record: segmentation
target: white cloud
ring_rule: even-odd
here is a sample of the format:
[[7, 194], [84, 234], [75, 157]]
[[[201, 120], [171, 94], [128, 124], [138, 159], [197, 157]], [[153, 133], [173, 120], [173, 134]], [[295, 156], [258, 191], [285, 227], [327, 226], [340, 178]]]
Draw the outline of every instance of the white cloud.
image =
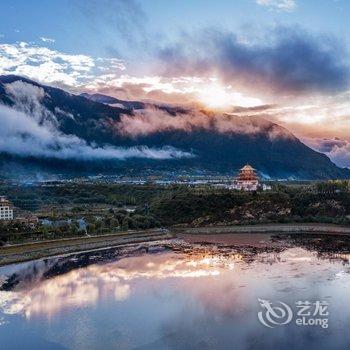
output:
[[193, 155], [181, 151], [171, 147], [165, 147], [156, 149], [144, 146], [124, 148], [120, 147], [90, 145], [85, 141], [73, 135], [65, 135], [57, 129], [58, 123], [54, 115], [41, 104], [41, 100], [45, 97], [45, 93], [43, 89], [20, 81], [5, 85], [6, 91], [13, 101], [15, 105], [11, 108], [0, 104], [0, 116], [1, 120], [0, 137], [0, 152], [5, 152], [22, 156], [49, 157], [63, 159], [76, 159], [83, 160], [106, 159], [148, 158], [153, 159], [167, 159], [187, 157], [191, 157]]
[[237, 91], [230, 85], [223, 84], [216, 77], [200, 77], [192, 76], [164, 77], [155, 75], [151, 76], [132, 76], [125, 74], [118, 76], [111, 74], [102, 74], [85, 86], [86, 90], [91, 92], [98, 91], [118, 98], [125, 99], [150, 100], [161, 101], [165, 103], [178, 103], [182, 105], [192, 102], [199, 103], [211, 107], [219, 107], [224, 108], [235, 105], [246, 106], [252, 106], [262, 104], [262, 100], [254, 96], [248, 96]]
[[45, 37], [40, 37], [40, 38], [43, 42], [54, 43], [55, 41], [56, 40], [51, 38]]
[[177, 113], [175, 116], [165, 111], [153, 108], [146, 108], [146, 109], [134, 111], [134, 115], [122, 115], [120, 121], [115, 124], [116, 130], [119, 134], [135, 137], [142, 135], [147, 135], [158, 132], [162, 132], [172, 130], [180, 130], [190, 132], [197, 129], [206, 130], [215, 130], [220, 133], [255, 135], [262, 132], [266, 132], [271, 139], [279, 138], [293, 138], [293, 135], [286, 130], [277, 126], [262, 118], [249, 118], [249, 116], [240, 117], [236, 115], [224, 113], [214, 114], [207, 114], [197, 110], [188, 111], [185, 113]]
[[95, 59], [90, 56], [84, 55], [73, 55], [64, 53], [44, 47], [34, 45], [23, 42], [12, 44], [0, 44], [0, 74], [14, 74], [24, 76], [45, 83], [71, 87], [77, 87], [95, 79], [100, 74], [101, 70], [116, 74], [116, 71], [126, 69], [123, 61], [113, 58], [101, 58]]
[[335, 164], [336, 163], [338, 166], [350, 168], [350, 141], [344, 139], [336, 138], [303, 138], [302, 141], [309, 146], [317, 151], [327, 154]]
[[272, 9], [284, 11], [291, 11], [295, 9], [297, 5], [295, 1], [296, 0], [256, 0], [256, 3], [259, 5], [267, 7]]

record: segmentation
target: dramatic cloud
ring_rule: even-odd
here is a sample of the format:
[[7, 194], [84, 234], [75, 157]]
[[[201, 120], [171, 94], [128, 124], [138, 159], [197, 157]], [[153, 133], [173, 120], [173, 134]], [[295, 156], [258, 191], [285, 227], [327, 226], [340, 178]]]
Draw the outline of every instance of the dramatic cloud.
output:
[[153, 108], [150, 108], [138, 111], [135, 111], [133, 116], [125, 115], [121, 115], [121, 121], [114, 125], [118, 133], [129, 136], [136, 137], [140, 135], [146, 135], [154, 133], [175, 130], [180, 130], [188, 132], [199, 129], [210, 130], [215, 130], [220, 133], [230, 133], [254, 135], [262, 132], [267, 134], [271, 139], [276, 138], [293, 138], [293, 135], [285, 129], [262, 118], [257, 118], [246, 116], [242, 117], [237, 115], [225, 114], [218, 114], [202, 112], [197, 110], [189, 110], [183, 113], [177, 113], [175, 116], [165, 111]]
[[259, 5], [267, 7], [273, 9], [284, 11], [291, 11], [295, 9], [297, 5], [296, 4], [295, 0], [256, 0], [256, 3]]
[[[263, 111], [263, 116], [268, 119], [286, 127], [295, 134], [303, 138], [311, 137], [314, 138], [325, 138], [330, 139], [336, 136], [342, 139], [349, 139], [350, 131], [350, 95], [349, 92], [330, 96], [311, 96], [290, 100], [288, 104], [271, 106]], [[250, 110], [249, 114], [260, 115], [259, 111]]]
[[57, 127], [58, 123], [54, 115], [43, 106], [40, 102], [45, 94], [44, 90], [38, 87], [19, 81], [5, 85], [8, 94], [14, 102], [13, 108], [2, 105], [0, 105], [0, 116], [1, 120], [0, 137], [0, 152], [4, 152], [21, 156], [50, 157], [64, 159], [78, 159], [82, 160], [107, 159], [143, 158], [160, 159], [166, 159], [186, 157], [191, 157], [192, 155], [188, 153], [180, 151], [171, 147], [164, 147], [160, 149], [154, 149], [143, 146], [127, 148], [121, 148], [109, 146], [100, 147], [96, 145], [89, 145], [84, 140], [72, 135], [65, 135], [60, 132]]
[[85, 86], [86, 90], [91, 93], [95, 91], [122, 99], [133, 100], [139, 100], [158, 101], [183, 105], [191, 103], [199, 103], [207, 107], [222, 109], [232, 106], [238, 105], [246, 107], [260, 105], [262, 102], [259, 98], [242, 94], [229, 85], [223, 85], [215, 78], [204, 78], [192, 76], [171, 77], [151, 76], [136, 77], [124, 74], [118, 77], [106, 74], [99, 77], [89, 84]]
[[99, 75], [124, 70], [125, 68], [124, 63], [120, 60], [116, 59], [98, 58], [95, 59], [86, 55], [71, 55], [47, 48], [33, 45], [23, 42], [12, 44], [0, 44], [0, 74], [14, 74], [24, 76], [45, 83], [54, 84], [65, 87], [76, 87], [93, 80]]
[[219, 76], [223, 80], [232, 85], [256, 91], [283, 94], [295, 94], [307, 92], [331, 92], [345, 90], [349, 85], [349, 66], [345, 63], [346, 55], [341, 46], [335, 39], [324, 36], [313, 36], [298, 28], [277, 27], [274, 31], [255, 36], [253, 40], [234, 33], [208, 29], [195, 35], [185, 34], [181, 39], [181, 43], [160, 50], [159, 56], [164, 65], [164, 74], [173, 75]]
[[314, 149], [320, 152], [327, 154], [337, 165], [350, 168], [350, 141], [342, 139], [336, 138], [331, 139], [323, 138], [324, 139], [316, 138], [306, 138], [302, 140], [308, 145]]

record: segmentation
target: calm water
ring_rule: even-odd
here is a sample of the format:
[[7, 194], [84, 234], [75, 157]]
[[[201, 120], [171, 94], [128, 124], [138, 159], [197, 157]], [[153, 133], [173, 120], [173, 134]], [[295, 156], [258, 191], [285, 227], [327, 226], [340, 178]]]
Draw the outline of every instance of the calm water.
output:
[[[0, 268], [1, 283], [0, 300], [0, 349], [7, 349], [343, 349], [350, 349], [350, 270], [347, 255], [321, 258], [313, 252], [301, 248], [291, 247], [279, 253], [259, 253], [247, 256], [244, 251], [214, 250], [209, 246], [204, 249], [147, 251], [141, 250], [130, 252], [115, 250], [82, 254], [71, 257], [50, 259]], [[296, 313], [295, 301], [328, 301], [328, 329], [317, 326], [296, 326], [294, 318], [290, 323], [269, 328], [259, 323], [258, 312], [262, 310], [258, 298], [277, 303], [281, 300]]]

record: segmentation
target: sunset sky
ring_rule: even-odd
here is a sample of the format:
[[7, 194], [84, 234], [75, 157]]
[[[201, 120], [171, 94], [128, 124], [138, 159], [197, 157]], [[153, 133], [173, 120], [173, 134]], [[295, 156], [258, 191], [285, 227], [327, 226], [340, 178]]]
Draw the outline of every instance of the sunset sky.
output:
[[[153, 0], [85, 0], [19, 1], [1, 0], [0, 5], [0, 74], [17, 74], [76, 93], [85, 92], [99, 92], [125, 99], [155, 100], [174, 104], [197, 104], [217, 111], [234, 111], [236, 106], [247, 107], [236, 113], [265, 117], [286, 127], [309, 146], [326, 153], [340, 166], [350, 166], [350, 28], [349, 24], [350, 0], [220, 0], [183, 0], [175, 1]], [[253, 108], [261, 105], [265, 108]]]

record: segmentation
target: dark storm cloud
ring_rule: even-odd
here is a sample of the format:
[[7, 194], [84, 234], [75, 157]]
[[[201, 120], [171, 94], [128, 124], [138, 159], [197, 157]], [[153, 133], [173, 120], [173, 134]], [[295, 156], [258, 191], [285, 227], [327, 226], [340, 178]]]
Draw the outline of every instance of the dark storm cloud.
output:
[[292, 93], [301, 93], [307, 91], [318, 91], [323, 92], [340, 91], [346, 89], [349, 83], [349, 67], [345, 62], [346, 54], [341, 44], [333, 38], [324, 35], [314, 36], [299, 28], [292, 28], [280, 27], [263, 35], [259, 34], [260, 40], [249, 41], [233, 33], [210, 29], [203, 31], [194, 35], [184, 34], [179, 44], [161, 49], [159, 55], [160, 59], [165, 65], [167, 74], [193, 75], [198, 74], [217, 74], [225, 81], [231, 83], [239, 83], [243, 86]]

